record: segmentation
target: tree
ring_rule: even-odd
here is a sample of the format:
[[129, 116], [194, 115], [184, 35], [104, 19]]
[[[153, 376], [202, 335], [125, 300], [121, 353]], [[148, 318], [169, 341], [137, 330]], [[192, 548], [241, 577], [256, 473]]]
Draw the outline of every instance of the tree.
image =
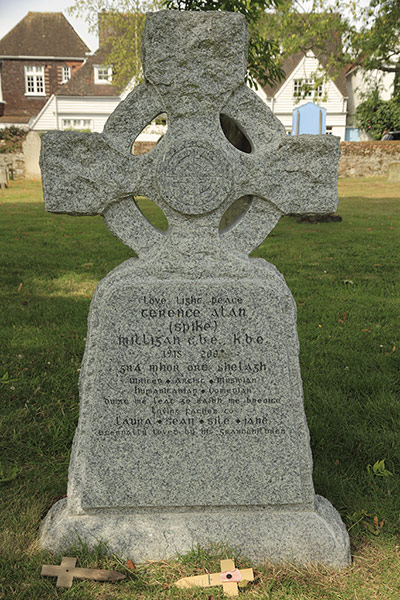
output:
[[109, 20], [111, 34], [109, 61], [116, 66], [115, 82], [120, 88], [125, 85], [129, 76], [140, 74], [140, 41], [144, 20], [135, 16], [164, 7], [180, 10], [223, 10], [244, 13], [248, 22], [250, 31], [249, 54], [249, 70], [252, 81], [257, 80], [263, 85], [276, 83], [284, 77], [281, 65], [282, 57], [313, 50], [322, 61], [324, 70], [323, 76], [328, 73], [333, 78], [345, 65], [361, 66], [367, 73], [377, 69], [383, 72], [395, 73], [395, 95], [400, 95], [400, 0], [369, 0], [369, 4], [365, 6], [352, 0], [312, 0], [312, 4], [301, 0], [76, 0], [70, 9], [70, 13], [81, 16], [84, 12], [91, 31], [96, 31], [99, 13], [103, 13], [103, 19]]
[[141, 81], [141, 37], [145, 22], [144, 13], [157, 9], [157, 0], [75, 0], [73, 5], [67, 9], [70, 14], [85, 18], [90, 32], [98, 33], [100, 46], [103, 50], [105, 64], [113, 65], [113, 85], [122, 90], [133, 78], [137, 81]]
[[343, 65], [343, 39], [348, 33], [350, 26], [349, 22], [336, 10], [337, 6], [322, 3], [327, 0], [314, 0], [313, 5], [302, 4], [293, 0], [282, 0], [273, 13], [269, 12], [262, 15], [257, 25], [260, 32], [263, 37], [277, 36], [280, 40], [281, 56], [291, 56], [299, 52], [306, 53], [311, 50], [324, 60], [326, 68], [339, 66]]
[[400, 130], [400, 102], [398, 98], [394, 97], [386, 101], [379, 99], [379, 90], [375, 88], [357, 108], [356, 113], [357, 124], [373, 138], [378, 140], [382, 138], [383, 134], [387, 131], [396, 130]]
[[250, 34], [249, 47], [249, 72], [250, 82], [254, 84], [256, 80], [263, 84], [280, 81], [284, 76], [279, 60], [280, 54], [280, 47], [276, 38], [267, 39], [260, 34], [257, 24], [266, 9], [275, 8], [282, 0], [205, 0], [75, 0], [74, 4], [68, 9], [70, 13], [81, 17], [84, 13], [90, 31], [97, 32], [99, 14], [102, 30], [108, 32], [108, 50], [106, 61], [114, 66], [113, 83], [121, 89], [125, 87], [132, 77], [139, 81], [141, 73], [140, 55], [141, 41], [141, 36], [144, 25], [144, 13], [153, 10], [164, 8], [179, 10], [219, 10], [239, 12], [245, 15], [249, 25]]
[[[324, 72], [322, 76], [326, 78], [328, 73], [331, 78], [337, 76], [341, 69], [350, 65], [362, 68], [366, 79], [373, 76], [376, 70], [382, 73], [394, 73], [393, 96], [400, 97], [400, 0], [369, 0], [368, 5], [352, 0], [313, 0], [312, 3], [292, 0], [281, 0], [274, 14], [266, 14], [258, 25], [263, 36], [274, 35], [281, 39], [281, 47], [283, 55], [290, 56], [300, 51], [304, 53], [312, 49], [321, 61]], [[315, 87], [320, 82], [316, 81], [322, 74], [316, 74]]]
[[361, 9], [360, 14], [361, 27], [354, 31], [351, 38], [353, 61], [356, 65], [360, 65], [366, 72], [376, 70], [394, 74], [394, 89], [393, 95], [400, 98], [400, 0], [370, 0], [369, 6]]

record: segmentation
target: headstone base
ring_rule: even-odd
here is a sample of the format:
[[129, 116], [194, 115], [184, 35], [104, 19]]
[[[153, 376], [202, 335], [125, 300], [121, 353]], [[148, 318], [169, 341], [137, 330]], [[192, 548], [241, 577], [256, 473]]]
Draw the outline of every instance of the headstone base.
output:
[[348, 535], [339, 515], [329, 501], [317, 494], [314, 509], [310, 511], [268, 508], [252, 509], [219, 508], [211, 511], [177, 509], [173, 512], [112, 512], [103, 510], [79, 516], [67, 514], [67, 499], [62, 499], [52, 507], [42, 525], [40, 539], [41, 546], [56, 553], [61, 553], [78, 540], [84, 540], [90, 546], [95, 546], [101, 541], [105, 543], [110, 551], [138, 563], [148, 560], [163, 560], [188, 551], [197, 545], [206, 546], [213, 542], [222, 542], [239, 551], [241, 555], [258, 562], [267, 561], [275, 563], [290, 561], [298, 564], [321, 563], [334, 568], [347, 567], [351, 561]]

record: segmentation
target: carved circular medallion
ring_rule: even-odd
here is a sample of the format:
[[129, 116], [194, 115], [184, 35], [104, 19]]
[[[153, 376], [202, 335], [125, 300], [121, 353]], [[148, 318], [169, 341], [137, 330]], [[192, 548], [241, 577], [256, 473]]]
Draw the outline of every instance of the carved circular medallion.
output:
[[232, 185], [232, 169], [225, 155], [211, 144], [195, 141], [190, 141], [173, 145], [167, 151], [158, 167], [158, 181], [163, 198], [172, 208], [185, 214], [200, 214], [208, 212], [218, 207], [224, 200], [229, 192]]

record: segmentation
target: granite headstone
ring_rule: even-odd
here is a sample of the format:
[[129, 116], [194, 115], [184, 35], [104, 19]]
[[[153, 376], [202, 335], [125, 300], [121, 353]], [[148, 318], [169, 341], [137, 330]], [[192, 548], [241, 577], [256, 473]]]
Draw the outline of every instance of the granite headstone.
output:
[[[78, 536], [94, 546], [101, 539], [115, 552], [136, 561], [164, 558], [211, 541], [226, 541], [256, 560], [319, 562], [338, 567], [349, 564], [349, 539], [340, 517], [328, 500], [314, 494], [311, 456], [299, 368], [295, 302], [281, 274], [269, 262], [248, 257], [285, 213], [331, 213], [336, 207], [338, 140], [331, 136], [287, 137], [283, 127], [261, 100], [245, 84], [248, 32], [243, 15], [217, 12], [198, 13], [166, 11], [147, 15], [143, 41], [144, 84], [137, 87], [110, 117], [102, 134], [51, 132], [43, 137], [41, 161], [46, 209], [69, 214], [103, 215], [110, 230], [140, 255], [119, 265], [99, 283], [91, 304], [86, 347], [80, 377], [80, 415], [69, 468], [68, 497], [53, 506], [41, 527], [41, 545], [59, 553]], [[160, 113], [168, 113], [168, 133], [149, 154], [133, 156], [132, 143], [144, 127]], [[161, 207], [168, 220], [168, 230], [162, 233], [145, 219], [135, 200], [144, 194]], [[230, 144], [221, 129], [220, 114], [233, 121], [251, 143], [246, 153]], [[233, 202], [243, 197], [252, 197], [242, 214], [220, 232], [219, 223]]]

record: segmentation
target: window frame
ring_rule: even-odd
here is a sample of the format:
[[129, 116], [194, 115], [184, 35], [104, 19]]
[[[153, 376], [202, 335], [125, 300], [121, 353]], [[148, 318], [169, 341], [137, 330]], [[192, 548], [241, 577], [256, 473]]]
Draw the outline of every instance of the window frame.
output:
[[71, 67], [67, 65], [61, 67], [61, 83], [64, 84], [68, 82], [70, 80], [71, 76]]
[[46, 96], [45, 85], [45, 67], [36, 65], [24, 65], [25, 94], [27, 96]]
[[[112, 83], [113, 68], [109, 65], [94, 65], [94, 83], [97, 85], [111, 85]], [[107, 75], [104, 77], [99, 75], [102, 70]]]
[[[93, 131], [93, 119], [88, 118], [84, 117], [61, 117], [61, 131], [72, 130], [77, 130], [75, 131], [84, 130], [88, 130]], [[87, 125], [84, 125], [86, 121]], [[79, 124], [76, 123], [79, 122]]]
[[[315, 88], [315, 81], [311, 78], [297, 78], [293, 80], [293, 97], [302, 99], [313, 98], [322, 98], [324, 92], [322, 83]], [[305, 89], [306, 93], [304, 94]]]

